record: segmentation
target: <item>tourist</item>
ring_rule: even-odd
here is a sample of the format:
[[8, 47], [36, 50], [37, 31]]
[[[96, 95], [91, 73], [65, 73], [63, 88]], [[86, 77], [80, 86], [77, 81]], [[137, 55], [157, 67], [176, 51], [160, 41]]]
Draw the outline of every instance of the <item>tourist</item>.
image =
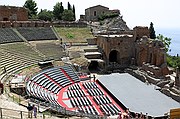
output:
[[118, 117], [117, 119], [122, 119], [122, 115], [121, 112], [119, 112]]
[[138, 119], [139, 117], [138, 113], [135, 114], [135, 119]]
[[95, 73], [93, 76], [94, 83], [96, 78], [95, 75]]
[[126, 112], [125, 118], [128, 119], [130, 119], [132, 116], [129, 110], [129, 108], [127, 108], [125, 112]]
[[146, 119], [148, 119], [148, 113], [146, 113], [145, 118]]
[[37, 107], [33, 105], [34, 117], [35, 119], [37, 116]]
[[144, 115], [142, 113], [141, 111], [139, 119], [144, 119]]
[[28, 118], [32, 118], [32, 114], [33, 106], [29, 105], [31, 104], [29, 102], [27, 107], [28, 113]]

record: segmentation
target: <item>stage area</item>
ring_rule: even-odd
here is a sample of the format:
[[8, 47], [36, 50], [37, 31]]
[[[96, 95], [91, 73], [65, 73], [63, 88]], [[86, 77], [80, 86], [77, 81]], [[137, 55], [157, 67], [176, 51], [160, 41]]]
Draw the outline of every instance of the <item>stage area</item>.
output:
[[169, 97], [161, 93], [160, 91], [156, 90], [154, 85], [148, 85], [142, 82], [128, 73], [123, 73], [121, 74], [117, 73], [113, 73], [115, 74], [105, 75], [101, 76], [98, 78], [101, 83], [119, 100], [120, 100], [122, 104], [126, 107], [130, 109], [130, 111], [137, 112], [147, 113], [151, 116], [161, 116], [170, 111], [170, 109], [177, 108], [179, 108], [180, 107], [180, 103], [179, 103], [175, 101]]

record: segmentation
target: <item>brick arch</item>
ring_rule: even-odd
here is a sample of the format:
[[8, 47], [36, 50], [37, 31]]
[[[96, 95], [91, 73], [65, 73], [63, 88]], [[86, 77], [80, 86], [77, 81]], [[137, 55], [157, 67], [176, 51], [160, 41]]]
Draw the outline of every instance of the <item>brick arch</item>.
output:
[[109, 56], [109, 62], [118, 62], [119, 56], [120, 54], [118, 50], [114, 49], [110, 51]]

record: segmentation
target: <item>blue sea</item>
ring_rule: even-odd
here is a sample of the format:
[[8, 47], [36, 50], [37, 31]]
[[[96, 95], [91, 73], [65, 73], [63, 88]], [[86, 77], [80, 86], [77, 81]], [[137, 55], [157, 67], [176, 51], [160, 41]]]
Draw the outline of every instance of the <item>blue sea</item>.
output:
[[161, 34], [165, 37], [171, 38], [171, 43], [170, 47], [171, 51], [167, 53], [173, 56], [176, 56], [178, 53], [180, 56], [180, 28], [175, 28], [177, 29], [173, 28], [175, 29], [169, 28], [170, 29], [166, 28], [158, 28], [156, 29], [155, 27], [156, 35]]

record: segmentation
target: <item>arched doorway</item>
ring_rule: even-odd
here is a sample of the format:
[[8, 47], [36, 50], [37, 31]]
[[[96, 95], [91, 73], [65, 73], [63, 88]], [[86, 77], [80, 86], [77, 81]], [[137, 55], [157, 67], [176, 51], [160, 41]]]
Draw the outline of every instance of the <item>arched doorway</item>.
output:
[[97, 71], [98, 69], [98, 62], [96, 61], [91, 61], [88, 67], [89, 70], [92, 71]]
[[8, 18], [3, 18], [3, 21], [8, 21]]
[[118, 51], [116, 50], [112, 50], [109, 54], [109, 62], [117, 62], [118, 56]]

